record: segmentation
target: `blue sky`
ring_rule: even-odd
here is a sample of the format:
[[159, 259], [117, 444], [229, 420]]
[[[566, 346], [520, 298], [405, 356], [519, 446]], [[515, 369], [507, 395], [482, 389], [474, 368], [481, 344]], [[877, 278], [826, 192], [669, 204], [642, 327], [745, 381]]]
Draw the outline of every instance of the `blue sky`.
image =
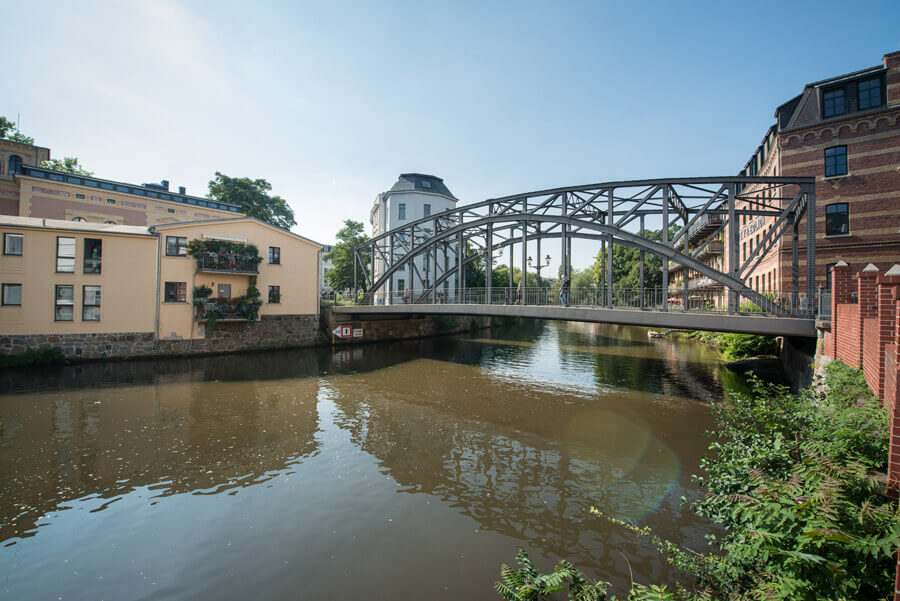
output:
[[[374, 196], [392, 185], [399, 173], [415, 171], [439, 175], [463, 202], [551, 187], [635, 178], [736, 174], [773, 121], [774, 108], [800, 92], [805, 83], [879, 64], [883, 54], [900, 49], [900, 2], [386, 2], [190, 2], [155, 0], [143, 2], [20, 2], [4, 5], [4, 76], [0, 88], [0, 114], [21, 115], [22, 130], [59, 157], [73, 155], [100, 177], [138, 183], [166, 179], [202, 195], [215, 171], [268, 180], [296, 211], [298, 233], [329, 243], [345, 218], [366, 221]], [[578, 247], [574, 264], [586, 267], [594, 249]]]

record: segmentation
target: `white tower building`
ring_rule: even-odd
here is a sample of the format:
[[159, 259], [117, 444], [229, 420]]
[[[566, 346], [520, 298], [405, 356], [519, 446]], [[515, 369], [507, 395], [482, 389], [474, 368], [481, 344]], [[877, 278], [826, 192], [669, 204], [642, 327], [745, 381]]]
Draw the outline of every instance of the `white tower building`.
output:
[[[390, 190], [377, 195], [370, 216], [373, 237], [413, 221], [454, 208], [458, 200], [449, 190], [442, 179], [431, 175], [416, 173], [406, 173], [401, 175]], [[445, 261], [452, 268], [456, 262], [456, 248], [451, 244], [445, 257], [443, 249], [439, 250], [437, 256], [438, 266], [433, 265], [435, 256], [432, 252], [414, 259], [416, 268], [405, 267], [393, 274], [391, 286], [385, 285], [375, 300], [380, 303], [403, 303], [405, 289], [417, 291], [430, 288], [436, 276], [443, 273]], [[457, 281], [455, 273], [438, 289], [449, 297], [455, 294]], [[376, 257], [373, 266], [373, 272], [376, 279], [386, 270], [386, 263]], [[389, 299], [388, 292], [393, 289], [393, 299]]]

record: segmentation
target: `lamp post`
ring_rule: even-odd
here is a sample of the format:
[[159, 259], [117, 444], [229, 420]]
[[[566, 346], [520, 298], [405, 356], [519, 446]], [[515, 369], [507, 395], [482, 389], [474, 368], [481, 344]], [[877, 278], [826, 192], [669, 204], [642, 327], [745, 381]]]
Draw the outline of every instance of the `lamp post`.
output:
[[[544, 260], [547, 262], [541, 263], [539, 262], [535, 265], [533, 265], [533, 261], [531, 256], [527, 257], [527, 262], [529, 267], [536, 267], [538, 295], [542, 294], [541, 293], [541, 269], [550, 265], [551, 259], [548, 253]], [[527, 284], [527, 279], [526, 274], [523, 274], [523, 291]]]

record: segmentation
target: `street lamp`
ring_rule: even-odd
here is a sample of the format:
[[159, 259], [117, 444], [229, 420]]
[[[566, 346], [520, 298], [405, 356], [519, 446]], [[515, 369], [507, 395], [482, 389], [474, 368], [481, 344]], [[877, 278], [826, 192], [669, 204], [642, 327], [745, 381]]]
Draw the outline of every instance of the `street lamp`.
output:
[[[527, 263], [529, 267], [535, 267], [537, 275], [537, 285], [539, 290], [541, 287], [541, 269], [550, 265], [551, 259], [550, 255], [548, 253], [545, 258], [546, 263], [538, 263], [537, 265], [533, 265], [533, 261], [531, 255], [527, 259]], [[527, 284], [527, 277], [526, 282]]]

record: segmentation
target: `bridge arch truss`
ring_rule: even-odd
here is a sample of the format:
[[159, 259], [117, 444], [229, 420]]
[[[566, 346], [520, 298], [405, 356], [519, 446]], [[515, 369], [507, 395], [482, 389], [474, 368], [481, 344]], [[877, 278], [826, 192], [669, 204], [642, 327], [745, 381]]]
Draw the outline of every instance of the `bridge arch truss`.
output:
[[[742, 298], [776, 315], [808, 316], [815, 293], [815, 179], [800, 177], [703, 177], [612, 182], [536, 191], [477, 202], [415, 220], [374, 237], [354, 250], [354, 279], [357, 289], [363, 282], [373, 298], [394, 299], [393, 275], [402, 270], [426, 283], [426, 290], [434, 293], [446, 288], [454, 277], [464, 299], [466, 266], [476, 259], [484, 258], [486, 289], [491, 290], [494, 258], [506, 248], [512, 274], [516, 247], [521, 248], [521, 273], [528, 273], [528, 243], [536, 243], [539, 261], [541, 241], [555, 240], [560, 244], [561, 270], [571, 277], [571, 240], [588, 239], [600, 244], [606, 274], [613, 274], [613, 245], [624, 245], [640, 250], [642, 290], [645, 252], [656, 255], [662, 259], [662, 292], [668, 295], [670, 262], [684, 268], [684, 300], [689, 297], [688, 269], [721, 285], [726, 292], [728, 312], [735, 312]], [[790, 253], [790, 290], [775, 299], [750, 287], [748, 277], [775, 248]], [[724, 269], [718, 270], [700, 260], [712, 241], [724, 241]], [[605, 277], [606, 301], [612, 303], [614, 284], [613, 277]], [[805, 280], [801, 291], [800, 254], [805, 255]], [[709, 233], [694, 245], [693, 233], [702, 230]], [[749, 237], [750, 242], [745, 253], [739, 252]], [[801, 249], [801, 232], [805, 226], [805, 241]]]

